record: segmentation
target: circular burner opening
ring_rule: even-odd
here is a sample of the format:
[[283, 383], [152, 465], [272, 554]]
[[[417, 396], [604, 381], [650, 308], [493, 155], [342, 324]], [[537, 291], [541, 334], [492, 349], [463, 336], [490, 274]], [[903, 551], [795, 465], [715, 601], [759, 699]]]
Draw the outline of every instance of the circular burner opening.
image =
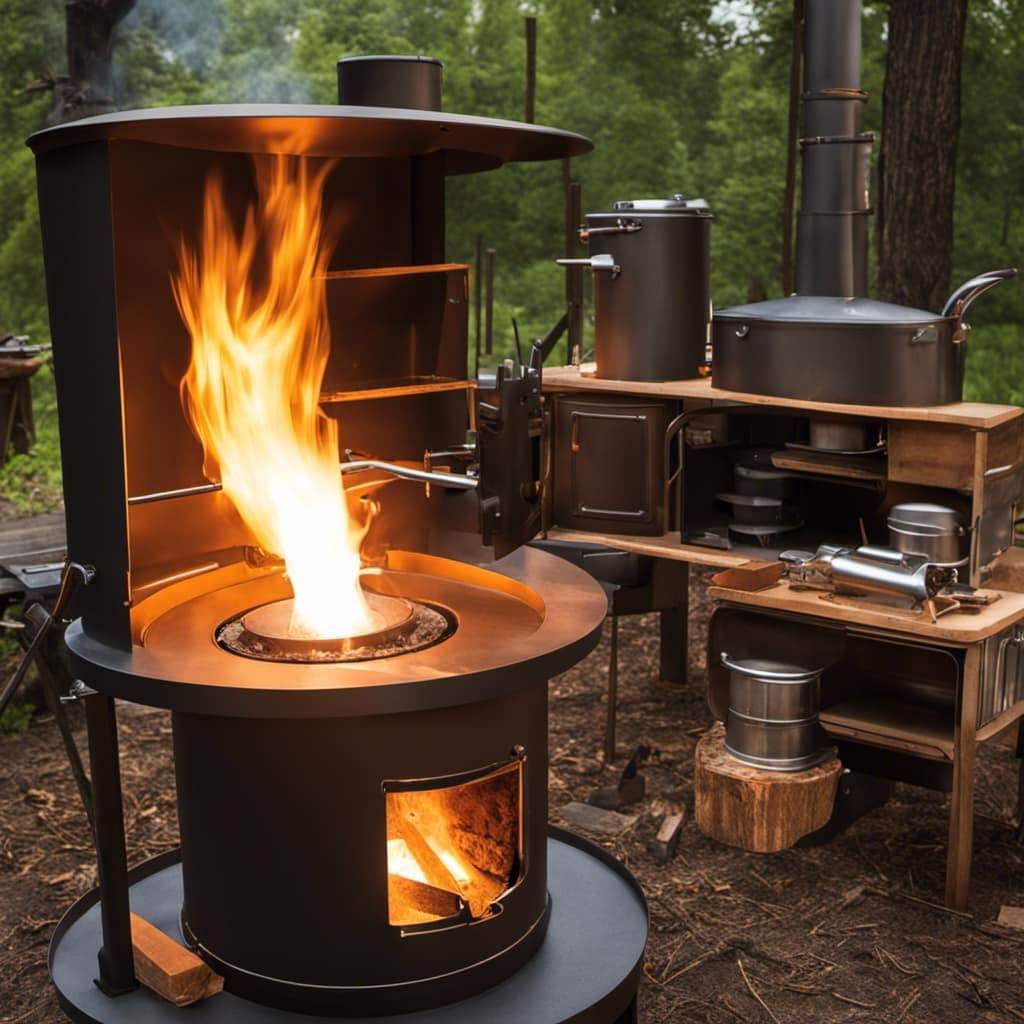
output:
[[335, 638], [309, 638], [291, 635], [290, 624], [294, 600], [290, 598], [274, 601], [248, 610], [223, 623], [215, 632], [216, 643], [230, 652], [259, 660], [306, 663], [362, 661], [396, 656], [420, 650], [444, 640], [456, 630], [457, 622], [454, 613], [442, 607], [365, 590], [364, 595], [370, 608], [382, 621], [380, 628], [371, 633]]

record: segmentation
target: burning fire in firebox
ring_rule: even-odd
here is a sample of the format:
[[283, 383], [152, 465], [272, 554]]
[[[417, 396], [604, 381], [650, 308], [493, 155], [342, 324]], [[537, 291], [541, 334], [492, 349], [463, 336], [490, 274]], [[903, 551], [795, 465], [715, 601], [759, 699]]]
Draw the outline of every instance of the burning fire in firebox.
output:
[[349, 519], [339, 468], [338, 423], [320, 411], [319, 394], [330, 347], [324, 280], [333, 241], [323, 230], [322, 191], [333, 162], [314, 165], [302, 158], [287, 156], [252, 157], [257, 195], [239, 227], [232, 219], [222, 173], [211, 170], [206, 182], [201, 236], [197, 245], [184, 237], [179, 242], [179, 268], [172, 282], [177, 305], [192, 338], [191, 362], [181, 383], [182, 402], [190, 422], [203, 445], [208, 477], [217, 478], [263, 549], [282, 557], [295, 594], [289, 633], [294, 637], [333, 638], [372, 632], [380, 627], [380, 616], [369, 607], [360, 585], [360, 546], [365, 529]]

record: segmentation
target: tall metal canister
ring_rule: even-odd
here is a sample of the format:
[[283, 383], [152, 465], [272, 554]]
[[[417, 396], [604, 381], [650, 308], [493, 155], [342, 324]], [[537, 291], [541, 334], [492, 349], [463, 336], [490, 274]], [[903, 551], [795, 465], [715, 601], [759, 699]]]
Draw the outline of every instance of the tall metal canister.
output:
[[710, 283], [709, 279], [711, 214], [706, 201], [677, 195], [667, 200], [616, 201], [611, 212], [587, 213], [581, 236], [588, 242], [590, 258], [583, 262], [591, 267], [594, 278], [595, 354], [599, 378], [641, 381], [657, 381], [696, 378], [705, 364], [710, 315]]

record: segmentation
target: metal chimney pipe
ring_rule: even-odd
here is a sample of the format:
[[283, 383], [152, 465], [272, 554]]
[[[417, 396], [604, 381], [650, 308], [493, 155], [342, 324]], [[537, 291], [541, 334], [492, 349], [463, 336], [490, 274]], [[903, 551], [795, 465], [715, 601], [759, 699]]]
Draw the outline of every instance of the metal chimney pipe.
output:
[[860, 87], [861, 35], [861, 0], [806, 0], [804, 34], [804, 136], [801, 140], [802, 162], [801, 208], [798, 212], [796, 290], [799, 295], [866, 296], [868, 255], [867, 218], [871, 213], [868, 185], [873, 134], [862, 132], [863, 110], [867, 97]]
[[343, 58], [337, 61], [339, 103], [343, 105], [385, 107], [438, 111], [442, 110], [442, 62], [429, 56], [398, 55], [374, 55]]

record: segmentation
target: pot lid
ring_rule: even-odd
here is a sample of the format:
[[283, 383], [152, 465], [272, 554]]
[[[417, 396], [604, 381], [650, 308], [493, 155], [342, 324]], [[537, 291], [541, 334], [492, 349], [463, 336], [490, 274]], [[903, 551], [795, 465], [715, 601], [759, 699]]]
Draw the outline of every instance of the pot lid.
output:
[[891, 508], [887, 520], [889, 526], [905, 526], [930, 529], [957, 529], [963, 522], [961, 515], [954, 509], [936, 504], [923, 502], [897, 504]]
[[785, 298], [732, 307], [714, 311], [713, 319], [730, 320], [801, 323], [844, 323], [854, 325], [867, 324], [922, 324], [943, 322], [946, 318], [941, 315], [927, 311], [861, 297], [850, 298], [825, 296], [793, 295]]
[[646, 199], [618, 201], [613, 204], [613, 212], [633, 211], [638, 212], [667, 212], [688, 214], [710, 214], [709, 204], [702, 198], [689, 197], [682, 194], [676, 194], [667, 199]]
[[726, 652], [720, 652], [720, 660], [723, 666], [738, 673], [767, 681], [783, 683], [788, 682], [792, 683], [812, 680], [822, 674], [823, 668], [812, 668], [798, 664], [765, 658], [733, 658]]

